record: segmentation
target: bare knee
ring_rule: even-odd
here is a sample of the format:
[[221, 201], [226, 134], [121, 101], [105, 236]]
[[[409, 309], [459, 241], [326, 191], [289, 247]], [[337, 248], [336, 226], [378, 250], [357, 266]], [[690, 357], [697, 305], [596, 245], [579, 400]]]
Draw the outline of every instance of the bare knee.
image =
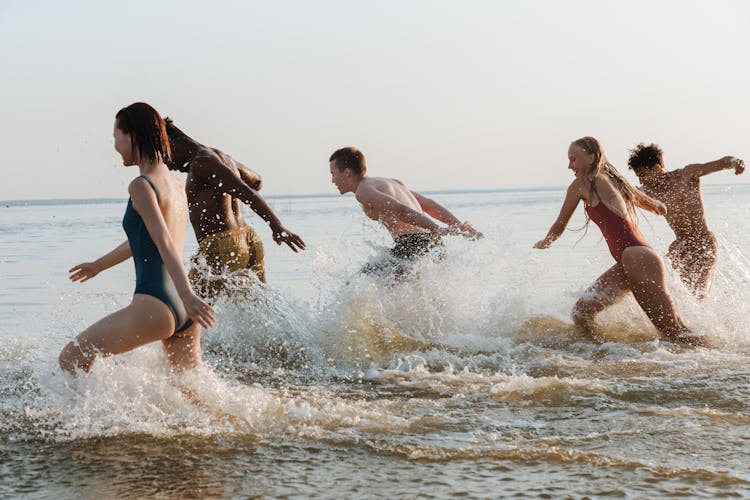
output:
[[71, 341], [64, 347], [59, 356], [59, 365], [61, 369], [75, 376], [77, 368], [85, 372], [89, 372], [92, 366], [96, 356], [95, 350], [82, 348], [79, 341]]

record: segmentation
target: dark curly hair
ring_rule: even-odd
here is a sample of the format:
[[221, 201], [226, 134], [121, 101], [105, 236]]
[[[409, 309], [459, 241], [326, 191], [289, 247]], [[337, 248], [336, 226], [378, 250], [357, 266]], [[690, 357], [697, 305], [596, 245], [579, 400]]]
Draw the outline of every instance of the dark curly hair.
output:
[[653, 143], [647, 145], [643, 143], [639, 143], [636, 147], [630, 150], [630, 156], [628, 160], [629, 168], [635, 171], [645, 168], [651, 169], [654, 165], [658, 164], [663, 166], [663, 152], [659, 146]]

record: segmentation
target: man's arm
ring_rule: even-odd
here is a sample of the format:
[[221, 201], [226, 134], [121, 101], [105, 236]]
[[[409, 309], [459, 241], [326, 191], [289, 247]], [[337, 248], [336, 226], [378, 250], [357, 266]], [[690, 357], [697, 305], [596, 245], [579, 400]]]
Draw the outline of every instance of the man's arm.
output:
[[232, 171], [215, 159], [202, 159], [191, 166], [191, 173], [200, 177], [205, 184], [223, 194], [227, 194], [240, 200], [247, 205], [259, 216], [268, 223], [272, 231], [274, 241], [278, 244], [285, 243], [295, 252], [306, 247], [303, 240], [297, 235], [286, 229], [267, 203], [259, 194]]
[[244, 166], [244, 165], [240, 163], [235, 161], [239, 171], [241, 180], [250, 187], [258, 192], [262, 186], [262, 179], [260, 175]]
[[442, 228], [425, 215], [401, 203], [394, 198], [374, 188], [359, 188], [355, 195], [357, 201], [372, 212], [377, 213], [380, 219], [386, 216], [392, 216], [401, 222], [425, 229], [434, 234], [440, 235], [449, 234], [448, 228]]
[[684, 174], [695, 177], [699, 177], [723, 170], [731, 169], [735, 169], [735, 175], [741, 175], [744, 171], [744, 161], [738, 158], [731, 156], [726, 156], [721, 159], [706, 163], [700, 164], [693, 164], [685, 166], [682, 170]]
[[634, 189], [634, 196], [633, 198], [634, 204], [640, 208], [661, 216], [665, 216], [667, 212], [666, 205], [660, 201], [647, 195], [640, 189]]
[[448, 225], [452, 225], [456, 226], [462, 223], [447, 209], [433, 200], [422, 195], [414, 191], [411, 191], [419, 204], [426, 214]]
[[450, 227], [455, 229], [466, 237], [475, 238], [482, 238], [483, 234], [475, 230], [468, 221], [462, 223], [446, 208], [435, 201], [420, 194], [415, 191], [411, 191], [422, 209], [430, 216], [446, 224]]

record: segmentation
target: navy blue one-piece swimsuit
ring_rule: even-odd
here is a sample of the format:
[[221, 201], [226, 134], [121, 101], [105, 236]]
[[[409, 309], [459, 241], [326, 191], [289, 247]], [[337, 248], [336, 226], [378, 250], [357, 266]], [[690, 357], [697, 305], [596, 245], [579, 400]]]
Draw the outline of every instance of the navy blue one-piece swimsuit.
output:
[[[167, 305], [173, 314], [175, 321], [175, 333], [185, 330], [192, 325], [192, 321], [187, 314], [174, 284], [166, 269], [157, 247], [152, 239], [140, 214], [133, 208], [132, 199], [129, 199], [123, 219], [123, 227], [127, 235], [131, 250], [136, 272], [136, 287], [134, 293], [150, 295], [158, 299]], [[147, 181], [154, 190], [158, 200], [160, 195], [154, 184], [148, 176], [139, 176]]]

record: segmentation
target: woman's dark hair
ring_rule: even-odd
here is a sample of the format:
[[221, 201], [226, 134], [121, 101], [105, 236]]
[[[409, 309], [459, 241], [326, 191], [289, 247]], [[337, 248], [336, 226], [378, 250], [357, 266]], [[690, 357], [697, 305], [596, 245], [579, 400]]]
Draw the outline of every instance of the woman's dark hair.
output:
[[171, 152], [164, 120], [154, 108], [146, 103], [137, 102], [121, 109], [116, 115], [117, 126], [123, 133], [130, 134], [133, 157], [137, 159], [136, 150], [141, 160], [158, 161], [168, 161], [171, 157]]
[[628, 160], [628, 164], [630, 169], [637, 171], [642, 168], [651, 168], [655, 165], [658, 164], [663, 166], [663, 152], [658, 145], [653, 143], [648, 145], [640, 142], [636, 147], [630, 150], [630, 156]]
[[362, 152], [356, 148], [352, 147], [345, 147], [334, 152], [329, 159], [329, 162], [336, 161], [336, 165], [341, 171], [348, 167], [357, 175], [361, 177], [366, 174], [366, 165], [365, 158]]

